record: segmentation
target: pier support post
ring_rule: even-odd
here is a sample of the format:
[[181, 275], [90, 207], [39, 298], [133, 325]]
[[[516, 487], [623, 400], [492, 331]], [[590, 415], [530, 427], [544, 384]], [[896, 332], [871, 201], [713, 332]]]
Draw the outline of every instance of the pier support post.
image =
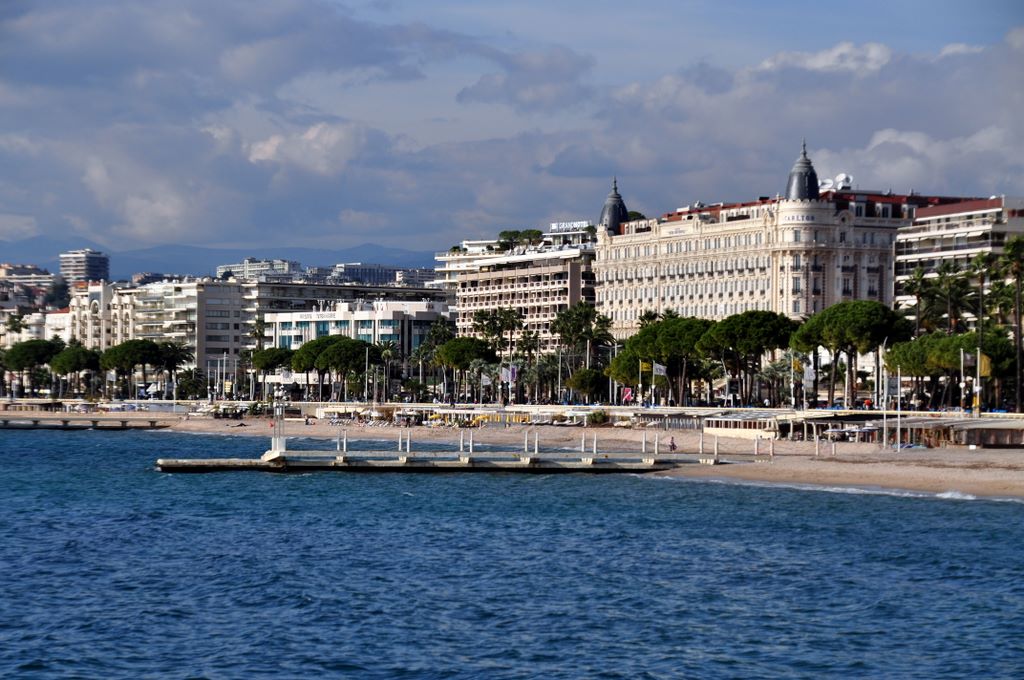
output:
[[523, 451], [524, 455], [529, 453], [529, 433], [526, 431], [524, 431], [524, 436]]
[[754, 442], [754, 455], [757, 456], [759, 455], [759, 441], [760, 441], [758, 437], [755, 437]]
[[469, 453], [472, 454], [473, 452], [474, 447], [473, 440], [473, 431], [471, 430], [469, 434]]
[[460, 430], [459, 448], [459, 452], [462, 453], [464, 450], [464, 438], [465, 432], [462, 430]]
[[586, 444], [586, 434], [582, 432], [581, 437], [580, 452], [585, 454]]
[[405, 450], [408, 455], [410, 453], [411, 445], [411, 430], [409, 430], [406, 434], [406, 448]]
[[655, 456], [659, 455], [660, 449], [660, 437], [656, 436], [654, 442], [654, 452]]
[[718, 435], [715, 435], [714, 440], [714, 455], [716, 460], [719, 454], [719, 439]]
[[348, 450], [347, 441], [347, 430], [343, 430], [343, 446], [342, 451], [346, 454]]
[[831, 456], [835, 457], [836, 453], [836, 443], [833, 441], [831, 444]]
[[814, 440], [815, 446], [815, 457], [819, 457], [820, 453], [820, 440], [819, 440], [816, 435]]
[[642, 453], [646, 454], [647, 450], [647, 442], [646, 429], [643, 434], [642, 445]]
[[398, 452], [400, 453], [402, 452], [403, 438], [403, 433], [402, 429], [399, 429], [398, 434]]
[[597, 454], [597, 435], [598, 434], [594, 433], [593, 438], [593, 443], [592, 454], [595, 458]]
[[769, 455], [773, 460], [774, 454], [774, 440], [770, 440], [769, 443]]
[[534, 456], [537, 456], [539, 447], [538, 438], [538, 434], [535, 429], [534, 434], [533, 450]]
[[699, 454], [703, 454], [704, 452], [704, 435], [703, 431], [701, 431], [699, 437]]

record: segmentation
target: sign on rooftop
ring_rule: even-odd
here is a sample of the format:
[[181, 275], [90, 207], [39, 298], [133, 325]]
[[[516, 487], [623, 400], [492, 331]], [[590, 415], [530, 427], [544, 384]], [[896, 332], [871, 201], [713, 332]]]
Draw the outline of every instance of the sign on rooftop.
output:
[[576, 231], [580, 231], [585, 229], [590, 225], [590, 221], [583, 221], [561, 222], [554, 222], [550, 224], [549, 232], [554, 233]]

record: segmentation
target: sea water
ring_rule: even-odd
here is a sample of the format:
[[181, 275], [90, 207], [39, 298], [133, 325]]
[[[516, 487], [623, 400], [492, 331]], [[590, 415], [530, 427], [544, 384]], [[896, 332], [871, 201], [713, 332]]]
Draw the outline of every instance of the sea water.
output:
[[267, 447], [265, 439], [152, 432], [0, 432], [0, 675], [7, 677], [186, 678], [321, 677], [488, 678], [787, 677], [1024, 677], [1024, 504], [950, 498], [857, 494], [618, 475], [243, 473], [171, 475], [153, 469], [157, 457], [256, 457]]

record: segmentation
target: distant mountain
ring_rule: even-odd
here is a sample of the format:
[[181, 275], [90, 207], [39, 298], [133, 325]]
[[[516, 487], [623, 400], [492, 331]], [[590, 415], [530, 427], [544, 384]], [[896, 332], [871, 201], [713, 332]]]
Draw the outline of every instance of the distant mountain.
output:
[[304, 266], [332, 266], [339, 263], [352, 262], [378, 263], [410, 268], [434, 266], [433, 251], [414, 251], [367, 243], [350, 248], [337, 250], [287, 247], [281, 248], [241, 248], [223, 249], [181, 245], [167, 245], [127, 251], [115, 252], [83, 239], [57, 239], [46, 237], [35, 237], [21, 241], [0, 242], [0, 261], [21, 264], [35, 264], [55, 272], [59, 272], [59, 253], [72, 249], [91, 248], [109, 253], [111, 260], [111, 276], [115, 279], [127, 279], [136, 272], [155, 272], [172, 274], [213, 275], [218, 265], [240, 262], [246, 257], [297, 260]]

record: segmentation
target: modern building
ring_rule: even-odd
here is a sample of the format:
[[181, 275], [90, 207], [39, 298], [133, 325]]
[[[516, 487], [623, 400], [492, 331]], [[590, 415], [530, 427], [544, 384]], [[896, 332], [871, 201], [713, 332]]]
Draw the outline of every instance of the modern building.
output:
[[598, 287], [597, 309], [612, 319], [615, 338], [626, 338], [636, 332], [640, 316], [646, 311], [661, 313], [669, 309], [683, 316], [719, 319], [748, 310], [769, 310], [799, 319], [846, 300], [876, 300], [887, 305], [893, 304], [892, 253], [898, 229], [910, 226], [918, 208], [959, 202], [964, 199], [853, 189], [852, 178], [845, 174], [820, 182], [804, 146], [789, 175], [785, 195], [741, 203], [691, 204], [658, 218], [623, 223], [618, 232], [599, 230], [594, 267]]
[[396, 281], [396, 275], [403, 268], [382, 264], [353, 262], [355, 263], [339, 263], [334, 266], [330, 279], [335, 283], [345, 283], [345, 282], [379, 286], [394, 285]]
[[394, 342], [403, 356], [408, 356], [427, 339], [431, 325], [440, 320], [451, 321], [451, 313], [445, 301], [406, 301], [379, 300], [339, 302], [324, 310], [269, 313], [265, 315], [269, 345], [296, 350], [310, 340], [331, 335], [342, 335], [374, 344], [382, 342]]
[[424, 287], [427, 286], [436, 279], [436, 271], [431, 268], [412, 268], [410, 269], [401, 269], [396, 272], [394, 283], [399, 286]]
[[88, 248], [59, 254], [61, 275], [68, 283], [86, 281], [106, 281], [110, 279], [109, 268], [109, 255]]
[[31, 264], [21, 265], [4, 263], [0, 265], [0, 280], [22, 285], [48, 289], [53, 285], [56, 277], [47, 270]]
[[914, 299], [905, 289], [905, 285], [914, 275], [919, 268], [926, 278], [934, 277], [944, 262], [951, 263], [956, 271], [968, 271], [972, 260], [982, 253], [997, 257], [1002, 254], [1004, 245], [1011, 236], [1024, 234], [1024, 198], [1009, 198], [1001, 195], [986, 199], [979, 199], [919, 209], [911, 226], [901, 229], [897, 235], [895, 246], [895, 269], [896, 301], [898, 305], [908, 307], [914, 305]]
[[268, 259], [246, 258], [240, 263], [220, 265], [216, 267], [216, 275], [217, 279], [234, 278], [238, 280], [256, 280], [262, 278], [270, 278], [288, 280], [303, 273], [299, 262], [281, 259]]

